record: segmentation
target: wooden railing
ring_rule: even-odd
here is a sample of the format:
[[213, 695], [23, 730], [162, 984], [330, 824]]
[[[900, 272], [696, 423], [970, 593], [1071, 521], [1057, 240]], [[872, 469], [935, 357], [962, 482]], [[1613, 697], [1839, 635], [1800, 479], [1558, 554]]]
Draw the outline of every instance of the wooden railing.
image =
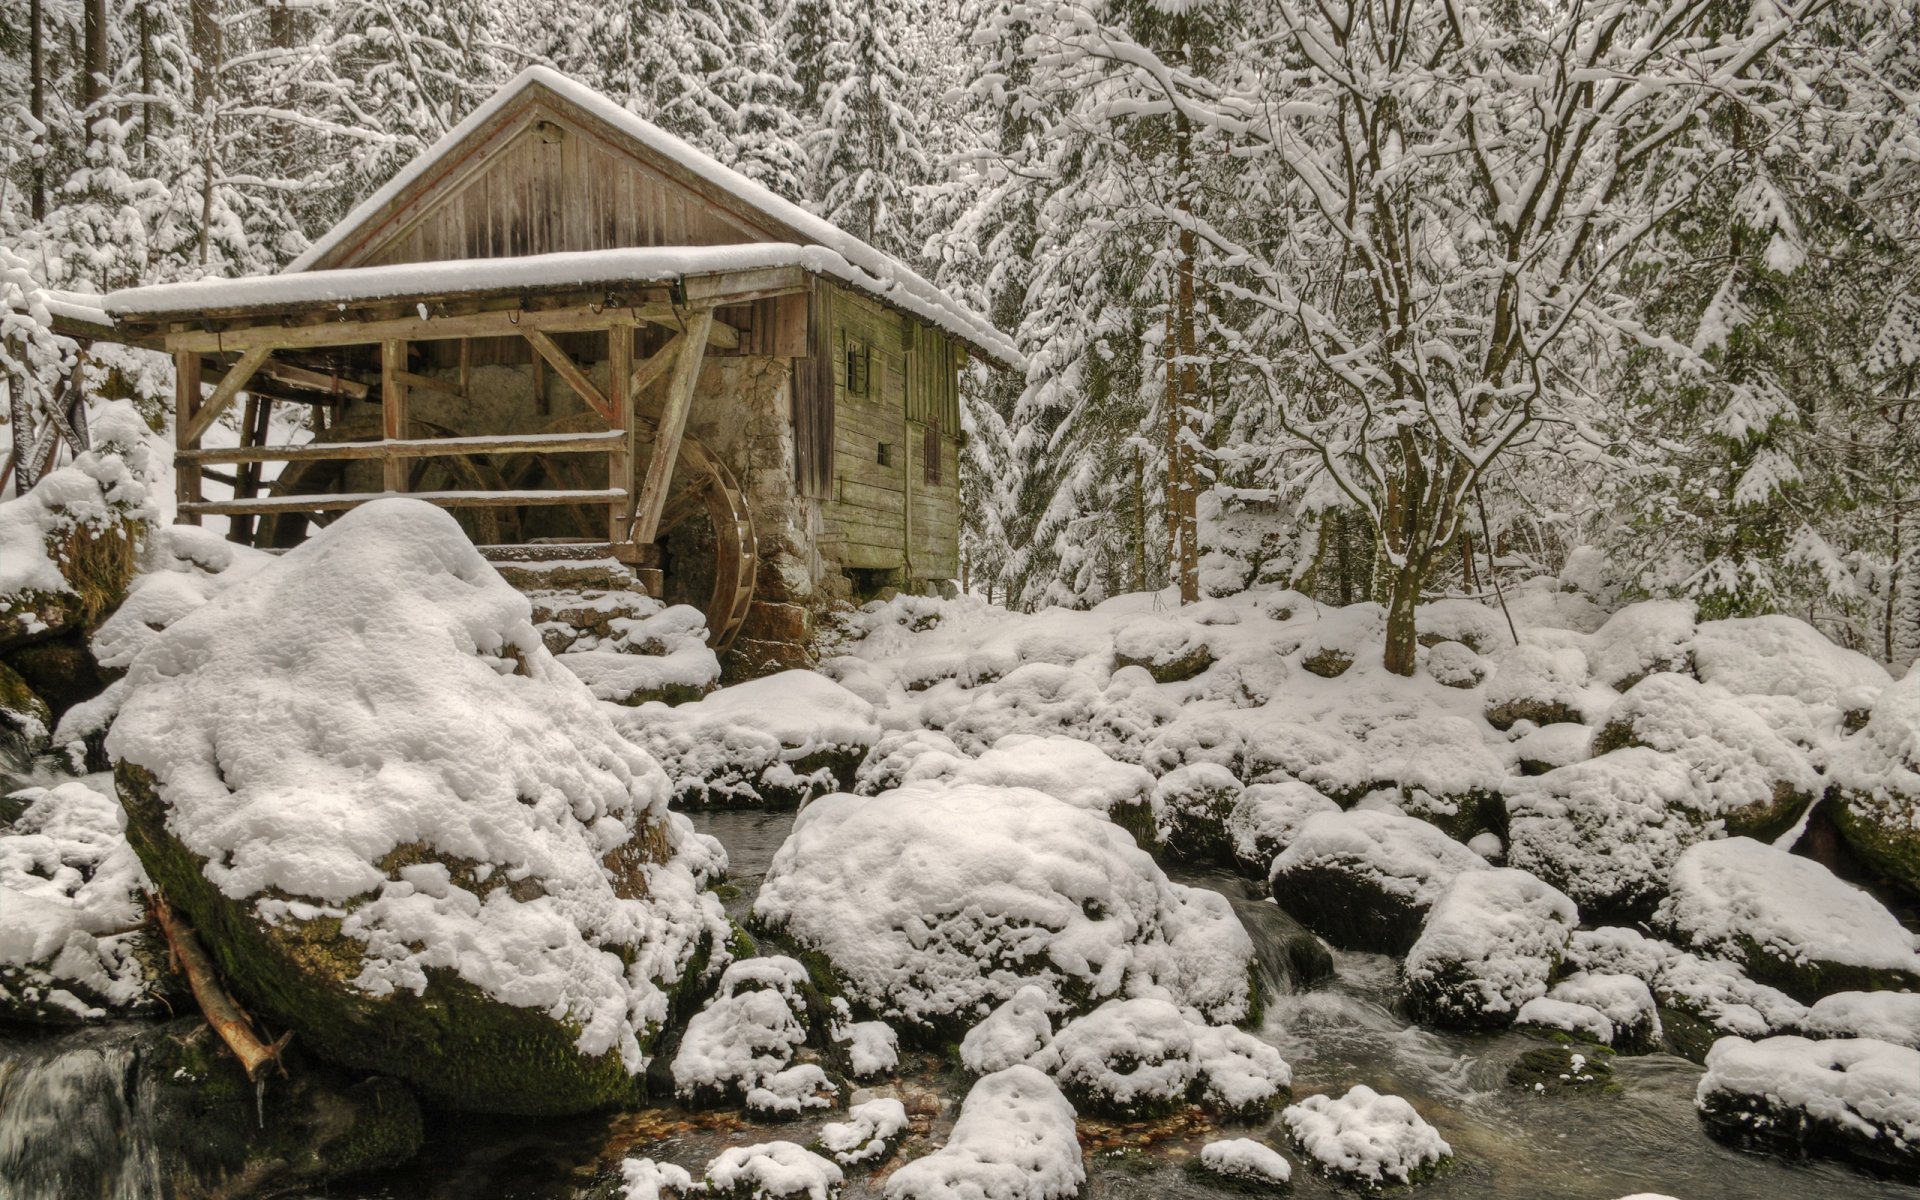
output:
[[[627, 435], [621, 429], [575, 433], [400, 439], [293, 445], [179, 449], [175, 456], [181, 470], [199, 470], [211, 465], [342, 460], [375, 460], [389, 465], [412, 459], [522, 453], [549, 454], [610, 453], [625, 447]], [[509, 507], [592, 503], [612, 505], [627, 498], [626, 488], [610, 487], [602, 489], [488, 490], [475, 489], [422, 491], [403, 493], [445, 507]], [[177, 508], [182, 515], [255, 515], [346, 510], [398, 491], [354, 493], [318, 493], [245, 498], [223, 501], [183, 500]]]

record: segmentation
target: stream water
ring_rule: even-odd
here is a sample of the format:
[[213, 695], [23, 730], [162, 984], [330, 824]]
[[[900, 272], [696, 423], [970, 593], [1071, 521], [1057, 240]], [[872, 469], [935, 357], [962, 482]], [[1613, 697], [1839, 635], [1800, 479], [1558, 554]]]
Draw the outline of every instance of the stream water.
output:
[[[1920, 1199], [1920, 1188], [1884, 1181], [1831, 1162], [1796, 1163], [1728, 1148], [1707, 1137], [1692, 1110], [1700, 1067], [1667, 1054], [1615, 1059], [1615, 1089], [1605, 1092], [1533, 1094], [1505, 1083], [1506, 1068], [1537, 1041], [1516, 1034], [1454, 1035], [1419, 1028], [1397, 1010], [1396, 962], [1377, 955], [1337, 954], [1333, 978], [1296, 990], [1276, 963], [1265, 966], [1272, 995], [1261, 1034], [1278, 1046], [1294, 1068], [1294, 1094], [1339, 1093], [1358, 1082], [1405, 1096], [1452, 1143], [1456, 1163], [1409, 1194], [1432, 1200], [1609, 1200], [1644, 1191], [1693, 1200]], [[414, 1164], [384, 1176], [339, 1182], [323, 1193], [331, 1200], [563, 1200], [608, 1193], [609, 1178], [623, 1156], [646, 1156], [698, 1169], [725, 1146], [782, 1138], [805, 1143], [821, 1121], [747, 1123], [736, 1112], [693, 1114], [665, 1107], [640, 1113], [546, 1121], [460, 1117], [433, 1122], [428, 1146]], [[127, 1078], [123, 1046], [128, 1027], [111, 1027], [52, 1037], [0, 1037], [0, 1200], [154, 1196], [155, 1146], [144, 1134], [141, 1091]], [[1215, 1137], [1252, 1136], [1285, 1145], [1271, 1119], [1223, 1130], [1175, 1122], [1130, 1128], [1083, 1122], [1090, 1149], [1090, 1198], [1212, 1198], [1230, 1193], [1190, 1167], [1201, 1145]], [[791, 822], [791, 815], [736, 811], [697, 814], [696, 824], [725, 843], [734, 862], [728, 908], [743, 916]], [[901, 1074], [911, 1107], [927, 1114], [904, 1149], [911, 1154], [943, 1141], [967, 1082], [934, 1056], [908, 1054]], [[1176, 877], [1226, 893], [1259, 943], [1281, 915], [1235, 875], [1191, 870]], [[1300, 1168], [1292, 1191], [1303, 1198], [1352, 1194]], [[846, 1197], [879, 1196], [884, 1171], [850, 1173]]]

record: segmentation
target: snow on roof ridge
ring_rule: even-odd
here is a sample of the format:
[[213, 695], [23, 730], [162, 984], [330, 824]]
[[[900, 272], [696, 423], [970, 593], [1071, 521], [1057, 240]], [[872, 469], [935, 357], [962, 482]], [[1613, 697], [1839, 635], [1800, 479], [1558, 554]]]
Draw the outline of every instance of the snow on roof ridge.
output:
[[915, 297], [919, 303], [909, 306], [919, 315], [942, 314], [934, 323], [1012, 365], [1023, 368], [1026, 360], [1009, 338], [987, 321], [903, 263], [743, 175], [680, 138], [622, 108], [610, 98], [549, 67], [536, 64], [523, 70], [363, 201], [285, 268], [284, 274], [307, 271], [316, 260], [336, 247], [346, 236], [422, 176], [461, 141], [492, 119], [536, 82], [623, 133], [831, 251], [868, 280], [860, 285], [898, 303], [895, 292]]

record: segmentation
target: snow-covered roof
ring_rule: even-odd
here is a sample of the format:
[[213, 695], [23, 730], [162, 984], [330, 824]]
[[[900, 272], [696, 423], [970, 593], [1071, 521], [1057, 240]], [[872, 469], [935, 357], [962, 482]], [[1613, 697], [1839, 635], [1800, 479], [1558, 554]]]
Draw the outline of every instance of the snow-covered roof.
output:
[[50, 289], [42, 289], [41, 294], [44, 299], [49, 315], [58, 320], [64, 320], [80, 324], [109, 328], [114, 324], [108, 313], [101, 307], [102, 297], [95, 294], [86, 294]]
[[951, 328], [945, 308], [914, 291], [889, 287], [830, 248], [782, 243], [746, 243], [703, 247], [646, 247], [335, 269], [233, 279], [216, 278], [119, 290], [101, 299], [106, 312], [123, 318], [215, 310], [235, 313], [319, 304], [350, 304], [415, 297], [509, 293], [526, 289], [657, 283], [768, 268], [793, 267], [855, 286], [1001, 358], [998, 348], [975, 333]]
[[832, 251], [857, 278], [836, 275], [889, 303], [905, 309], [1010, 366], [1023, 366], [1024, 358], [1009, 338], [980, 316], [899, 261], [728, 167], [683, 140], [623, 109], [609, 98], [548, 67], [536, 66], [525, 69], [365, 200], [289, 265], [285, 273], [305, 272], [414, 183], [430, 173], [468, 137], [493, 120], [532, 87], [541, 86], [650, 151], [798, 235], [799, 241]]

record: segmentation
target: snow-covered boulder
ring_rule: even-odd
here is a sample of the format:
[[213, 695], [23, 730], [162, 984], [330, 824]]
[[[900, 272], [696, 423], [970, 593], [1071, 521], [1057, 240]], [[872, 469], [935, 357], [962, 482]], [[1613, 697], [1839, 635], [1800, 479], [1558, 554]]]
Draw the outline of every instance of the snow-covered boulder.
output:
[[1318, 790], [1298, 780], [1249, 785], [1240, 794], [1226, 820], [1226, 833], [1231, 843], [1234, 860], [1243, 872], [1261, 880], [1269, 877], [1274, 859], [1290, 844], [1306, 820], [1319, 813], [1340, 811], [1337, 804]]
[[1373, 603], [1357, 603], [1340, 608], [1322, 610], [1319, 620], [1304, 629], [1297, 639], [1295, 652], [1299, 666], [1309, 673], [1326, 678], [1335, 678], [1345, 673], [1361, 656], [1378, 650], [1385, 642], [1386, 616], [1383, 606]]
[[96, 622], [124, 598], [150, 526], [160, 515], [149, 493], [155, 470], [148, 447], [149, 432], [131, 403], [115, 402], [91, 415], [93, 448], [40, 479], [26, 494], [0, 504], [0, 650], [8, 650]]
[[1920, 992], [1871, 992], [1849, 991], [1824, 996], [1810, 1006], [1801, 1024], [1802, 1031], [1811, 1037], [1828, 1038], [1841, 1037], [1870, 1038], [1920, 1050]]
[[1241, 1184], [1270, 1188], [1280, 1188], [1291, 1180], [1291, 1165], [1279, 1152], [1260, 1142], [1247, 1138], [1236, 1138], [1210, 1142], [1203, 1146], [1199, 1160], [1202, 1168]]
[[845, 1121], [828, 1123], [821, 1129], [818, 1145], [843, 1167], [876, 1162], [886, 1157], [908, 1125], [908, 1117], [903, 1102], [895, 1098], [881, 1097], [850, 1106]]
[[1152, 849], [1155, 824], [1155, 782], [1152, 774], [1139, 765], [1119, 762], [1090, 742], [1060, 735], [1012, 734], [1002, 738], [976, 759], [959, 764], [950, 775], [954, 782], [1035, 789], [1075, 807], [1101, 813], [1131, 832], [1144, 848]]
[[239, 1000], [297, 1035], [309, 1051], [359, 1069], [399, 1075], [446, 1106], [514, 1112], [576, 1112], [636, 1097], [652, 1043], [697, 961], [725, 957], [726, 920], [717, 900], [703, 892], [713, 850], [666, 808], [667, 784], [656, 763], [614, 729], [603, 706], [550, 656], [532, 625], [528, 600], [501, 580], [441, 509], [397, 498], [366, 504], [173, 623], [133, 658], [126, 702], [108, 740], [131, 842], [151, 879], [212, 945]]
[[1311, 816], [1272, 865], [1271, 881], [1274, 897], [1282, 908], [1339, 947], [1403, 954], [1416, 940], [1429, 910], [1458, 874], [1489, 869], [1484, 860], [1425, 821], [1395, 813], [1357, 809]]
[[1566, 964], [1574, 973], [1585, 972], [1592, 976], [1629, 975], [1648, 985], [1658, 1005], [1663, 1039], [1675, 1052], [1700, 1061], [1716, 1038], [1728, 1035], [1758, 1038], [1802, 1029], [1808, 1008], [1776, 988], [1752, 980], [1738, 963], [1698, 955], [1629, 928], [1609, 926], [1576, 932], [1567, 950]]
[[1699, 786], [1682, 761], [1652, 750], [1635, 746], [1508, 783], [1509, 862], [1566, 891], [1584, 909], [1602, 912], [1645, 913], [1659, 900], [1681, 851], [1710, 835], [1700, 809]]
[[845, 688], [812, 671], [790, 670], [722, 688], [693, 703], [670, 707], [661, 703], [644, 703], [623, 719], [623, 728], [665, 767], [678, 803], [724, 805], [797, 804], [815, 795], [852, 785], [855, 770], [881, 736], [873, 706]]
[[[808, 977], [804, 966], [787, 956], [766, 956], [735, 961], [722, 975], [715, 995], [689, 1020], [671, 1066], [676, 1096], [689, 1103], [710, 1104], [730, 1099], [739, 1101], [786, 1070], [809, 1035]], [[795, 1098], [796, 1108], [826, 1106], [811, 1094]]]
[[914, 727], [887, 731], [881, 735], [855, 770], [854, 792], [861, 795], [875, 795], [910, 783], [951, 778], [969, 759], [948, 736], [936, 730]]
[[1067, 1023], [1029, 1062], [1052, 1076], [1081, 1109], [1130, 1120], [1166, 1115], [1192, 1100], [1229, 1115], [1247, 1116], [1276, 1104], [1292, 1079], [1290, 1070], [1272, 1046], [1234, 1027], [1204, 1025], [1190, 1020], [1177, 1006], [1154, 997], [1112, 1001]]
[[50, 749], [55, 723], [51, 708], [17, 672], [0, 661], [0, 761], [26, 762]]
[[620, 1166], [621, 1190], [618, 1200], [675, 1200], [695, 1194], [696, 1186], [690, 1172], [674, 1164], [658, 1162], [650, 1158], [626, 1158]]
[[1853, 1159], [1910, 1174], [1920, 1166], [1920, 1051], [1867, 1038], [1815, 1041], [1785, 1035], [1756, 1042], [1737, 1037], [1721, 1038], [1706, 1056], [1707, 1069], [1698, 1086], [1696, 1105], [1704, 1122], [1715, 1135], [1740, 1144], [1758, 1144], [1794, 1154], [1813, 1153]]
[[1628, 746], [1646, 747], [1672, 757], [1686, 767], [1696, 783], [1699, 809], [1705, 817], [1722, 820], [1728, 833], [1770, 839], [1788, 829], [1822, 789], [1822, 782], [1805, 752], [1776, 733], [1766, 721], [1717, 686], [1701, 684], [1687, 675], [1653, 674], [1634, 686], [1609, 710], [1593, 740], [1596, 756]]
[[1511, 1063], [1505, 1077], [1509, 1085], [1535, 1093], [1591, 1090], [1608, 1086], [1613, 1079], [1612, 1051], [1600, 1043], [1594, 1029], [1582, 1025], [1599, 1017], [1586, 1007], [1541, 999], [1530, 1002], [1522, 1012], [1561, 1017], [1565, 1024], [1548, 1021], [1520, 1022], [1557, 1028], [1572, 1035], [1571, 1039], [1526, 1050]]
[[1693, 641], [1695, 668], [1702, 682], [1717, 685], [1736, 695], [1790, 696], [1806, 705], [1837, 710], [1843, 714], [1861, 708], [1893, 681], [1883, 666], [1863, 654], [1837, 645], [1812, 626], [1796, 618], [1777, 614], [1699, 623]]
[[1157, 991], [1216, 1020], [1237, 1021], [1251, 1012], [1251, 942], [1223, 896], [1174, 884], [1128, 834], [1105, 818], [1030, 789], [968, 785], [914, 785], [875, 797], [829, 795], [802, 810], [767, 874], [754, 909], [757, 921], [821, 956], [836, 971], [849, 999], [885, 1019], [953, 1040], [1025, 984], [1037, 984], [1080, 1012], [1109, 998]]
[[1697, 844], [1682, 855], [1675, 866], [1669, 893], [1655, 919], [1679, 941], [1698, 951], [1739, 962], [1754, 977], [1774, 985], [1806, 1003], [1841, 990], [1920, 989], [1920, 960], [1915, 937], [1874, 897], [1836, 877], [1818, 863], [1745, 837]]
[[1432, 823], [1457, 840], [1464, 841], [1483, 829], [1504, 827], [1502, 789], [1509, 775], [1507, 763], [1474, 723], [1460, 717], [1424, 711], [1369, 722], [1362, 736], [1362, 749], [1368, 760], [1372, 786], [1396, 789], [1402, 810]]
[[1372, 762], [1357, 740], [1338, 726], [1279, 719], [1267, 712], [1238, 715], [1247, 727], [1239, 749], [1240, 775], [1250, 783], [1274, 783], [1298, 779], [1341, 804], [1353, 804], [1372, 787]]
[[1022, 987], [969, 1031], [960, 1042], [959, 1055], [963, 1066], [976, 1074], [989, 1074], [1017, 1064], [1030, 1062], [1053, 1041], [1054, 1033], [1051, 1011], [1057, 1003], [1047, 991], [1033, 984]]
[[[865, 1080], [893, 1073], [899, 1065], [899, 1040], [897, 1032], [889, 1025], [880, 1021], [851, 1021], [842, 1019], [834, 1025], [834, 1042], [842, 1048], [846, 1058], [848, 1074], [854, 1079]], [[844, 998], [836, 997], [832, 999], [835, 1008], [844, 1012], [847, 1008]]]
[[1586, 656], [1593, 679], [1624, 692], [1649, 675], [1666, 672], [1692, 674], [1694, 667], [1695, 610], [1691, 600], [1653, 600], [1630, 605], [1615, 612], [1587, 641]]
[[1920, 891], [1920, 666], [1914, 667], [1898, 682], [1882, 690], [1874, 701], [1864, 727], [1829, 752], [1826, 774], [1834, 787], [1834, 819], [1850, 846], [1866, 860], [1913, 891]]
[[1497, 610], [1474, 600], [1450, 598], [1419, 605], [1416, 610], [1417, 638], [1423, 646], [1433, 647], [1440, 644], [1463, 644], [1477, 653], [1487, 653], [1505, 644], [1512, 645], [1512, 638], [1506, 622]]
[[1414, 1009], [1430, 1022], [1459, 1027], [1497, 1027], [1510, 1023], [1523, 1004], [1545, 995], [1579, 918], [1573, 901], [1563, 893], [1522, 870], [1499, 868], [1459, 873], [1435, 904], [1403, 967]]
[[944, 1147], [900, 1168], [886, 1181], [885, 1200], [1062, 1200], [1077, 1195], [1087, 1180], [1071, 1105], [1047, 1076], [1031, 1067], [1017, 1065], [981, 1078], [971, 1089]]
[[1426, 1176], [1452, 1155], [1452, 1147], [1401, 1097], [1381, 1094], [1364, 1085], [1356, 1085], [1340, 1098], [1317, 1094], [1284, 1109], [1280, 1120], [1308, 1158], [1324, 1172], [1342, 1180], [1378, 1186], [1390, 1183], [1410, 1183]]
[[1663, 1031], [1651, 988], [1637, 976], [1576, 971], [1552, 986], [1545, 995], [1523, 1004], [1515, 1018], [1515, 1025], [1556, 1029], [1626, 1053], [1641, 1053], [1657, 1048]]
[[1455, 641], [1441, 641], [1431, 646], [1424, 658], [1425, 670], [1429, 677], [1443, 686], [1465, 690], [1477, 687], [1484, 682], [1488, 672], [1487, 665], [1475, 651], [1463, 643]]
[[1139, 666], [1148, 671], [1157, 683], [1176, 683], [1191, 679], [1212, 666], [1215, 660], [1202, 628], [1190, 621], [1172, 617], [1141, 616], [1115, 630], [1114, 663], [1116, 668]]
[[1232, 843], [1227, 824], [1243, 789], [1238, 779], [1225, 766], [1203, 762], [1176, 768], [1160, 778], [1153, 793], [1157, 841], [1173, 857], [1201, 863], [1232, 863]]
[[1537, 726], [1583, 722], [1589, 673], [1586, 658], [1577, 648], [1554, 648], [1529, 643], [1504, 649], [1494, 660], [1492, 673], [1481, 693], [1485, 719], [1496, 729], [1507, 730], [1523, 719]]
[[1591, 758], [1593, 731], [1584, 725], [1572, 723], [1558, 723], [1544, 726], [1529, 726], [1511, 744], [1516, 763], [1524, 776], [1535, 776]]
[[844, 1183], [844, 1174], [836, 1164], [788, 1140], [728, 1148], [707, 1164], [704, 1174], [704, 1195], [720, 1200], [834, 1200]]
[[110, 792], [111, 778], [101, 775], [48, 788], [29, 788], [0, 801], [0, 1018], [14, 1022], [60, 1024], [163, 1011], [165, 942], [143, 926], [145, 876], [120, 827], [121, 809]]

